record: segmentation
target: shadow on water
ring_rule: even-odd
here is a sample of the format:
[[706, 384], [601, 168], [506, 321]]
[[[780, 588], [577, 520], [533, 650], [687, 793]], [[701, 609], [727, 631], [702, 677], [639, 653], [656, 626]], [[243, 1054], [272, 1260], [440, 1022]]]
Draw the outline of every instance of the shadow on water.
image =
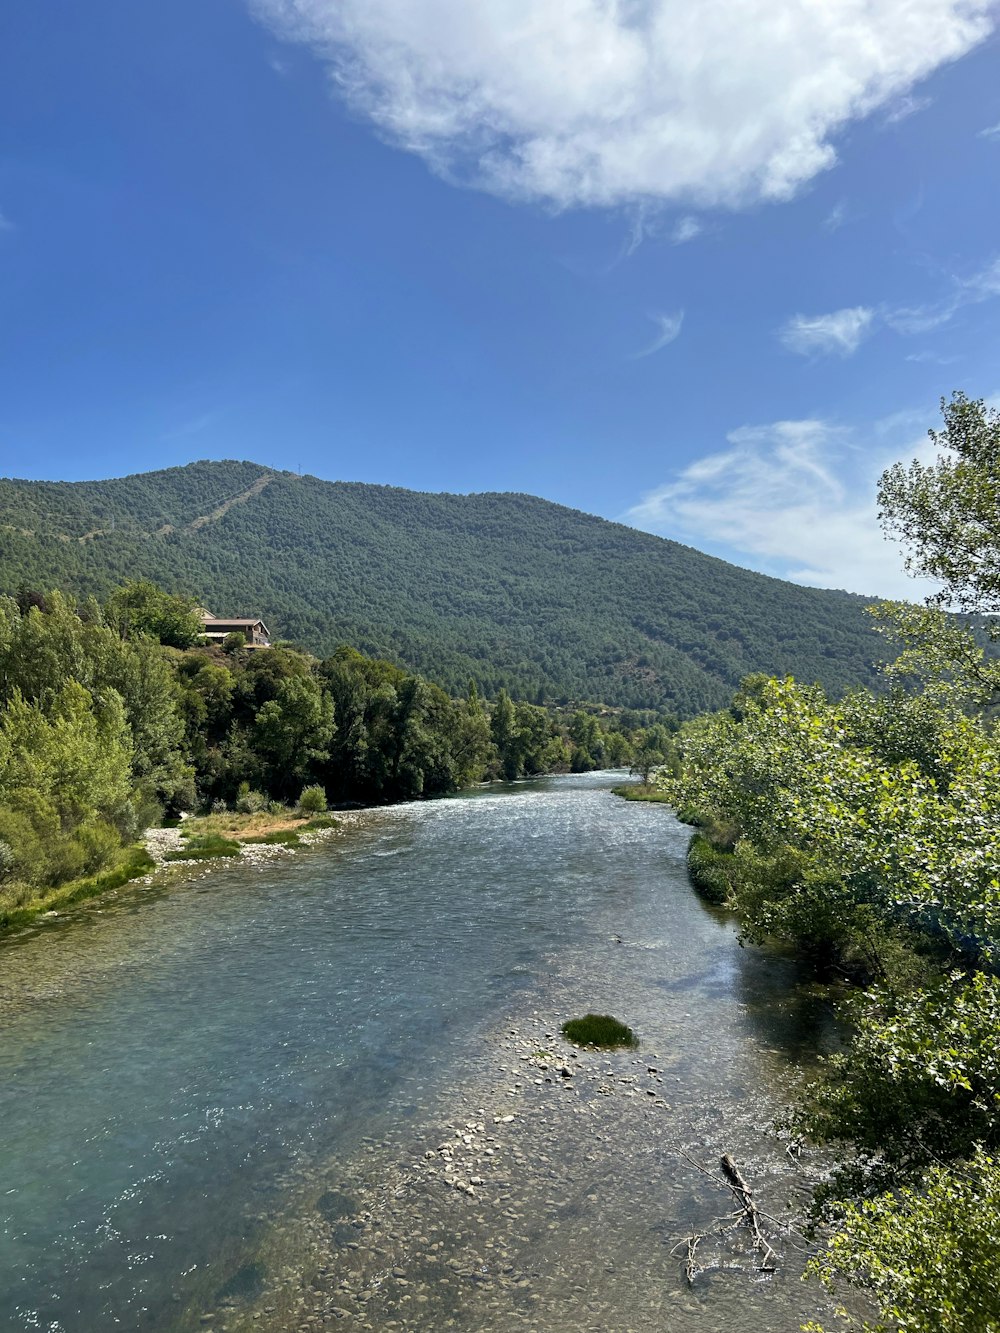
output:
[[241, 1266], [236, 1273], [215, 1292], [215, 1301], [220, 1304], [231, 1302], [248, 1302], [256, 1299], [263, 1293], [266, 1277], [266, 1271], [263, 1265], [255, 1260]]
[[748, 948], [743, 950], [736, 972], [736, 993], [746, 1012], [746, 1021], [760, 1040], [791, 1064], [806, 1067], [818, 1058], [836, 1051], [841, 1046], [844, 1030], [835, 1010], [836, 988], [817, 980], [814, 970], [806, 964], [771, 950]]

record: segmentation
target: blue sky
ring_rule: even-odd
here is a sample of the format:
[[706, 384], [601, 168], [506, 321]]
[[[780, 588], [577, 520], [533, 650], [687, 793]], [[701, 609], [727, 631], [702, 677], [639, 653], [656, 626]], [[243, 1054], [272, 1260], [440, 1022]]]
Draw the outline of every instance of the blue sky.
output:
[[922, 450], [942, 393], [1000, 393], [1000, 57], [993, 6], [973, 0], [702, 0], [358, 0], [89, 0], [11, 0], [0, 20], [0, 473], [24, 477], [72, 479], [118, 475], [206, 458], [240, 457], [333, 479], [377, 481], [427, 490], [521, 490], [634, 524], [773, 574], [876, 594], [912, 592], [874, 520], [874, 482], [884, 465]]

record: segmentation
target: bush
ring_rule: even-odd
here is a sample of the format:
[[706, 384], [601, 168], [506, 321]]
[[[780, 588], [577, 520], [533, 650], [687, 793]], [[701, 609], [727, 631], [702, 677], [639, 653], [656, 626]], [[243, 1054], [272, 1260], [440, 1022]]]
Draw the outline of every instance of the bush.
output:
[[730, 871], [733, 860], [732, 853], [717, 849], [703, 834], [695, 834], [690, 841], [687, 858], [687, 869], [691, 883], [701, 896], [713, 905], [722, 906], [730, 901], [732, 890]]
[[52, 843], [48, 849], [48, 864], [43, 882], [51, 888], [81, 878], [86, 874], [87, 850], [75, 836], [63, 836]]
[[13, 877], [16, 866], [16, 858], [13, 850], [7, 841], [0, 840], [0, 884]]
[[321, 785], [312, 785], [304, 788], [300, 796], [298, 804], [301, 812], [308, 814], [321, 814], [327, 810], [327, 802], [325, 790]]
[[561, 1031], [568, 1040], [578, 1045], [589, 1045], [607, 1048], [627, 1047], [632, 1048], [637, 1046], [638, 1042], [632, 1030], [611, 1015], [600, 1015], [589, 1013], [582, 1018], [570, 1020], [562, 1024]]
[[258, 813], [266, 809], [268, 804], [268, 799], [264, 793], [250, 789], [248, 782], [242, 782], [239, 786], [235, 803], [235, 808], [239, 813], [252, 814]]
[[123, 845], [117, 829], [102, 820], [96, 820], [81, 827], [74, 836], [84, 851], [84, 873], [91, 874], [99, 872], [118, 860]]

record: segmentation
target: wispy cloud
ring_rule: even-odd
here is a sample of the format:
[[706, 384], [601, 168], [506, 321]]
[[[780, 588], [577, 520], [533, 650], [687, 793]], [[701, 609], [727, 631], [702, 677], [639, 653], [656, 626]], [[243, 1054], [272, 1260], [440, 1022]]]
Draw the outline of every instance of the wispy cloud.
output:
[[932, 98], [906, 95], [891, 104], [884, 117], [883, 124], [889, 126], [899, 123], [928, 108], [932, 103]]
[[648, 316], [657, 327], [658, 332], [651, 344], [635, 354], [633, 359], [640, 359], [652, 355], [676, 340], [681, 331], [684, 318], [684, 310], [679, 310], [669, 314], [652, 313]]
[[646, 200], [693, 206], [742, 207], [763, 200], [785, 200], [836, 161], [834, 139], [846, 125], [886, 107], [900, 107], [920, 80], [984, 40], [993, 29], [993, 0], [873, 0], [852, 4], [785, 4], [777, 24], [765, 0], [715, 0], [714, 4], [684, 5], [675, 0], [392, 0], [246, 0], [253, 10], [285, 37], [309, 44], [329, 69], [333, 88], [390, 141], [421, 156], [448, 181], [487, 190], [507, 199], [539, 201], [552, 206], [619, 206]]
[[[967, 276], [954, 276], [947, 294], [936, 301], [914, 306], [855, 306], [816, 316], [794, 315], [778, 330], [778, 337], [785, 347], [799, 355], [853, 355], [864, 340], [882, 325], [903, 336], [914, 336], [931, 332], [946, 325], [963, 309], [1000, 297], [1000, 256]], [[940, 356], [932, 349], [908, 355], [907, 360], [948, 364], [957, 358]]]
[[960, 360], [959, 356], [950, 355], [943, 355], [927, 349], [916, 353], [908, 354], [905, 359], [908, 362], [923, 364], [932, 364], [944, 366], [954, 364]]
[[824, 227], [827, 231], [834, 232], [840, 229], [848, 220], [848, 208], [846, 200], [839, 200], [825, 217], [823, 223]]
[[671, 232], [670, 238], [672, 244], [677, 245], [684, 244], [693, 240], [703, 233], [703, 225], [696, 216], [686, 215], [677, 220]]
[[640, 202], [628, 210], [629, 216], [629, 232], [621, 253], [615, 263], [632, 256], [644, 242], [647, 237], [656, 234], [658, 209], [654, 208], [645, 202]]
[[0, 233], [9, 232], [15, 230], [14, 224], [9, 220], [2, 210], [0, 210]]
[[905, 575], [899, 553], [883, 539], [877, 520], [876, 482], [883, 469], [900, 458], [932, 456], [927, 437], [912, 437], [912, 415], [903, 414], [883, 430], [880, 423], [863, 432], [819, 419], [779, 421], [767, 425], [739, 427], [727, 436], [727, 447], [688, 465], [673, 480], [644, 497], [624, 518], [632, 525], [719, 552], [725, 558], [800, 583], [885, 597], [890, 596], [919, 600], [931, 587]]
[[1000, 121], [997, 124], [984, 128], [978, 131], [977, 137], [993, 140], [1000, 141]]
[[954, 277], [950, 292], [940, 301], [920, 306], [887, 309], [882, 312], [882, 318], [894, 330], [903, 334], [918, 334], [930, 331], [946, 324], [964, 307], [975, 305], [1000, 296], [1000, 256], [967, 277]]
[[856, 306], [816, 316], [795, 315], [779, 330], [779, 338], [786, 348], [801, 355], [826, 354], [849, 356], [855, 352], [872, 328], [875, 312], [868, 307]]

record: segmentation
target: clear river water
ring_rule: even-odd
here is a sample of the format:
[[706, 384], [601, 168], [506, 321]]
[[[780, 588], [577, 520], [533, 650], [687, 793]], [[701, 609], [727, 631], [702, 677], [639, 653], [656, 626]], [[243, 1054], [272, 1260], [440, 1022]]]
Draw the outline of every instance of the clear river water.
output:
[[[519, 1107], [514, 1058], [497, 1044], [512, 1022], [536, 1023], [544, 1047], [564, 1012], [611, 1011], [635, 1026], [665, 1103], [613, 1160], [580, 1152], [581, 1118], [545, 1122], [549, 1157], [572, 1156], [553, 1208], [543, 1239], [522, 1237], [533, 1253], [535, 1287], [551, 1280], [560, 1315], [494, 1300], [490, 1316], [423, 1296], [385, 1327], [482, 1327], [590, 1328], [586, 1310], [623, 1277], [620, 1328], [793, 1330], [819, 1303], [790, 1250], [777, 1276], [762, 1276], [722, 1246], [714, 1270], [689, 1289], [671, 1247], [724, 1208], [707, 1176], [730, 1150], [756, 1178], [773, 1182], [772, 1209], [784, 1208], [797, 1171], [767, 1129], [805, 1063], [832, 1035], [826, 1006], [799, 986], [788, 962], [739, 945], [733, 925], [701, 904], [688, 885], [683, 860], [689, 833], [665, 807], [624, 802], [609, 791], [621, 775], [591, 774], [487, 788], [451, 799], [354, 814], [326, 844], [257, 865], [212, 866], [177, 884], [134, 888], [7, 941], [0, 955], [0, 1329], [90, 1333], [117, 1328], [154, 1333], [241, 1327], [243, 1316], [268, 1333], [310, 1326], [266, 1295], [275, 1220], [309, 1205], [308, 1175], [363, 1161], [370, 1180], [395, 1169], [424, 1125], [459, 1101], [468, 1079], [496, 1067], [496, 1095]], [[596, 1207], [613, 1256], [580, 1256], [579, 1218]], [[536, 1154], [528, 1137], [504, 1198], [531, 1197]], [[666, 1320], [626, 1293], [653, 1280], [676, 1314]], [[622, 1109], [649, 1105], [626, 1083]]]

